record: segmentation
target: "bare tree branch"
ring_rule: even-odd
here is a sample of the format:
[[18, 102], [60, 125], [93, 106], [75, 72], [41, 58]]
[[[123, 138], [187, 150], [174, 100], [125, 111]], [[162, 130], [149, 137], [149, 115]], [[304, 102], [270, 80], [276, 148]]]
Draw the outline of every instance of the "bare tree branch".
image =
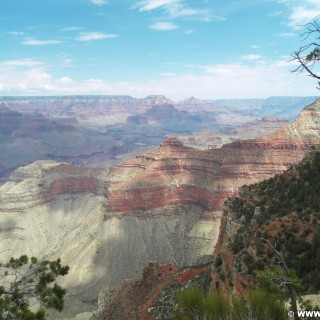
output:
[[[302, 46], [296, 51], [291, 54], [292, 59], [289, 61], [294, 61], [298, 63], [298, 66], [291, 71], [293, 73], [303, 73], [316, 79], [320, 80], [320, 72], [319, 68], [320, 56], [320, 23], [319, 25], [320, 18], [320, 14], [311, 22], [305, 25], [306, 31], [299, 35], [302, 41], [306, 41], [311, 38], [311, 42]], [[318, 82], [319, 86], [320, 86], [320, 82]], [[320, 87], [316, 87], [319, 89]]]

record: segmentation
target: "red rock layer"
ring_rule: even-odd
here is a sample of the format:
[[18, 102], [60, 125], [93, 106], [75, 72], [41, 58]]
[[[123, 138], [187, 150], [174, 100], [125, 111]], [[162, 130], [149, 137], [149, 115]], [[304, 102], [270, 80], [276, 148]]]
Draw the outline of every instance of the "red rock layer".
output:
[[159, 147], [150, 153], [138, 156], [134, 159], [110, 170], [110, 186], [107, 206], [110, 212], [129, 212], [137, 210], [144, 210], [187, 203], [196, 204], [208, 210], [221, 210], [221, 205], [226, 198], [234, 194], [240, 185], [252, 183], [268, 178], [277, 173], [281, 173], [290, 166], [300, 161], [312, 145], [320, 143], [320, 101], [306, 108], [295, 122], [274, 133], [261, 138], [243, 141], [239, 141], [225, 145], [221, 148], [203, 151], [184, 146], [179, 140], [172, 138], [165, 140]]
[[[177, 269], [176, 265], [170, 264], [162, 265], [156, 262], [151, 262], [143, 269], [143, 278], [139, 281], [126, 280], [120, 288], [109, 291], [103, 296], [100, 302], [100, 309], [97, 313], [94, 319], [99, 320], [117, 320], [121, 319], [140, 320], [152, 320], [159, 319], [158, 310], [153, 306], [159, 303], [159, 298], [167, 291], [167, 300], [169, 296], [176, 297], [177, 292], [180, 292], [180, 287], [190, 285], [195, 279], [204, 276], [208, 279], [210, 278], [209, 266], [182, 269]], [[172, 313], [172, 306], [168, 311]]]
[[94, 192], [97, 190], [98, 186], [98, 182], [96, 179], [88, 177], [77, 177], [79, 178], [66, 177], [66, 178], [52, 182], [46, 194], [47, 197], [54, 197], [63, 194], [74, 194], [86, 192]]

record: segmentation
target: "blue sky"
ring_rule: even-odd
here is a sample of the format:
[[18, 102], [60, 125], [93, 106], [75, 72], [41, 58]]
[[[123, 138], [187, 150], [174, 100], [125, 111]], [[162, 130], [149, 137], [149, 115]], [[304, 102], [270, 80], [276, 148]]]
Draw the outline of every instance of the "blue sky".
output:
[[150, 94], [163, 94], [175, 100], [181, 100], [193, 96], [204, 99], [231, 98], [261, 98], [278, 95], [318, 95], [316, 81], [303, 75], [296, 76], [289, 72], [294, 68], [289, 55], [302, 44], [299, 34], [303, 31], [302, 26], [320, 13], [320, 0], [197, 0], [4, 0], [0, 1], [0, 95], [128, 94], [134, 97], [144, 97]]

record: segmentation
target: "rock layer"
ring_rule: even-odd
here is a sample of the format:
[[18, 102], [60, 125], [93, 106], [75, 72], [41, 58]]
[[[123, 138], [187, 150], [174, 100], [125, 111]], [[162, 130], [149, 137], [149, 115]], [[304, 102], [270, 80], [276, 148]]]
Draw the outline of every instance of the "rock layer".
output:
[[235, 142], [223, 146], [219, 149], [214, 149], [202, 151], [185, 146], [178, 140], [174, 138], [169, 138], [156, 149], [150, 153], [138, 156], [134, 159], [112, 169], [109, 175], [110, 183], [108, 201], [107, 205], [110, 212], [128, 212], [158, 208], [168, 205], [176, 205], [186, 203], [196, 204], [207, 210], [220, 210], [222, 202], [236, 191], [238, 187], [244, 184], [256, 182], [270, 177], [275, 174], [283, 171], [288, 167], [300, 161], [310, 147], [320, 142], [320, 100], [304, 109], [299, 118], [294, 122], [272, 134], [256, 139]]
[[[312, 145], [320, 143], [320, 101], [304, 109], [299, 118], [292, 124], [274, 134], [269, 135], [262, 138], [232, 143], [216, 150], [202, 151], [185, 147], [177, 139], [167, 139], [159, 148], [148, 154], [137, 158], [111, 170], [109, 176], [110, 182], [108, 202], [109, 214], [118, 215], [134, 214], [139, 207], [146, 209], [166, 205], [168, 201], [171, 206], [187, 202], [191, 202], [199, 207], [203, 207], [207, 212], [220, 209], [222, 201], [229, 195], [235, 192], [240, 185], [268, 178], [277, 173], [281, 172], [289, 166], [299, 162]], [[159, 270], [155, 273], [161, 275], [163, 270], [167, 271], [166, 266], [161, 267], [152, 264], [145, 269], [142, 280], [135, 283], [129, 281], [117, 290], [101, 292], [99, 308], [96, 318], [100, 320], [121, 318], [140, 319], [172, 319], [172, 313], [168, 312], [173, 310], [175, 301], [168, 292], [168, 278], [166, 272], [163, 279], [153, 279], [151, 289], [148, 280], [148, 274], [154, 275], [153, 270]], [[217, 251], [221, 252], [221, 245], [224, 241], [225, 231], [221, 230]], [[222, 259], [232, 270], [234, 261], [223, 254]], [[234, 281], [234, 286], [240, 290], [242, 278], [238, 277]], [[171, 269], [171, 280], [177, 271]], [[207, 284], [212, 280], [207, 278]], [[169, 285], [174, 288], [172, 281]], [[219, 285], [215, 278], [215, 285]], [[163, 307], [163, 300], [167, 303]], [[204, 214], [201, 219], [206, 219]]]

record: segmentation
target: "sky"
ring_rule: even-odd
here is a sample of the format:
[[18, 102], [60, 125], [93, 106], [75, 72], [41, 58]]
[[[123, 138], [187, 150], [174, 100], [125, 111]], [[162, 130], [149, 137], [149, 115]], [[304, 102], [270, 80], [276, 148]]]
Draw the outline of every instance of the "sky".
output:
[[294, 96], [319, 95], [316, 81], [310, 77], [290, 73], [296, 65], [289, 55], [305, 43], [299, 35], [305, 30], [303, 26], [320, 14], [320, 0], [125, 0], [0, 0], [0, 96], [27, 95], [126, 95], [141, 98], [151, 95], [163, 95], [177, 101], [193, 96], [202, 99], [241, 98], [264, 98], [272, 96]]

